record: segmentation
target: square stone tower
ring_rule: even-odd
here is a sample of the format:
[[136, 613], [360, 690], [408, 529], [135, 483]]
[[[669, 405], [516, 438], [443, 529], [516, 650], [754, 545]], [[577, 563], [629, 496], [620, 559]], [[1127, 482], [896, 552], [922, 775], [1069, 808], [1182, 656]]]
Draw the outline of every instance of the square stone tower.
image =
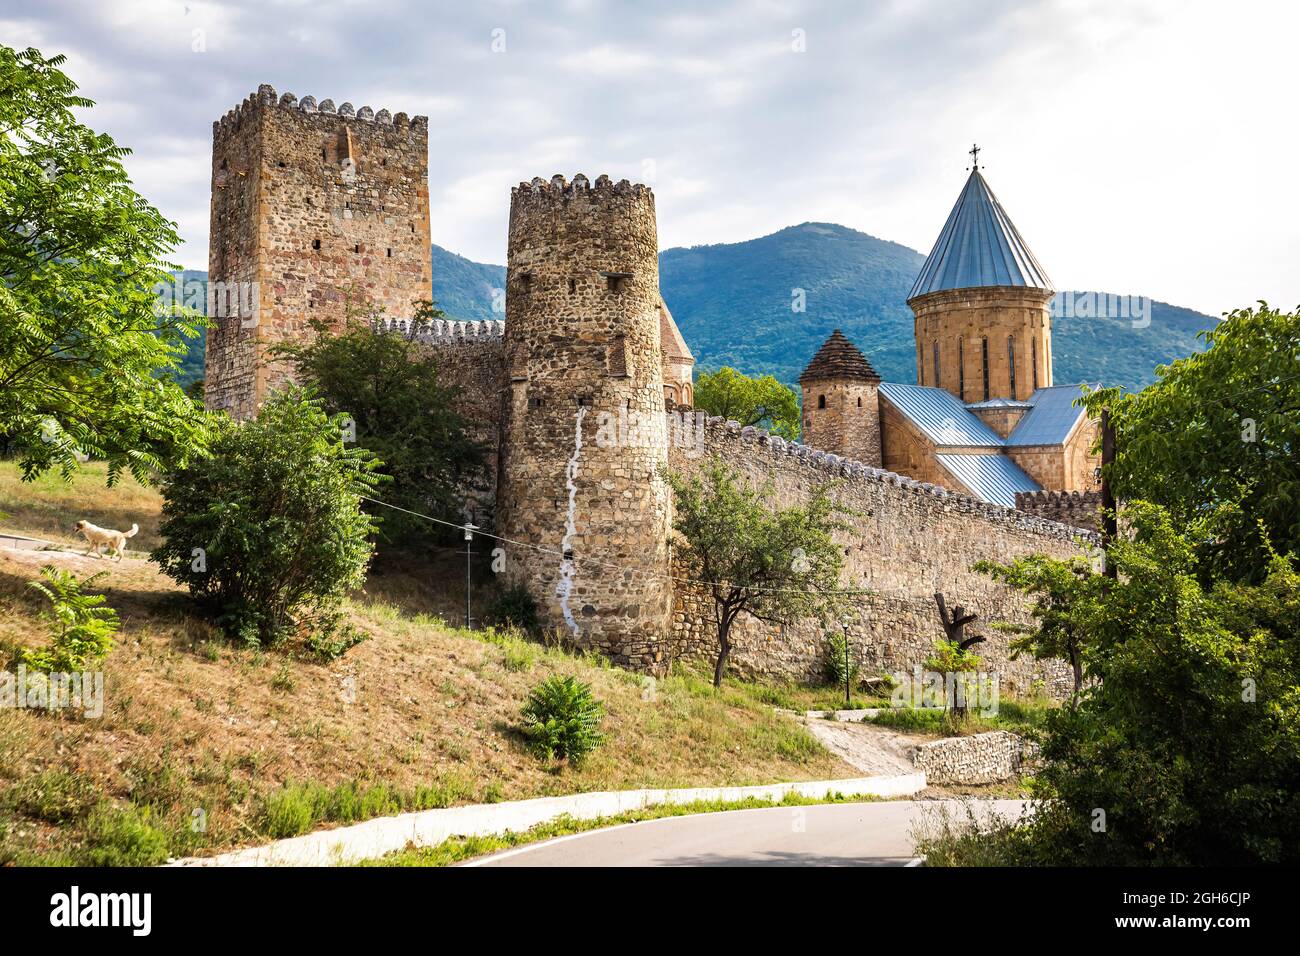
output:
[[212, 192], [209, 255], [209, 313], [216, 323], [207, 336], [205, 398], [208, 409], [223, 409], [239, 419], [253, 415], [268, 393], [288, 380], [287, 371], [268, 354], [275, 344], [309, 336], [313, 319], [340, 326], [350, 310], [361, 313], [377, 307], [393, 318], [409, 318], [415, 301], [431, 297], [427, 118], [334, 104], [307, 96], [300, 102], [289, 92], [278, 98], [272, 86], [261, 85], [258, 92], [213, 125]]
[[839, 329], [835, 329], [800, 376], [803, 421], [802, 440], [804, 444], [879, 468], [882, 461], [880, 415], [878, 391], [881, 379], [863, 353], [846, 338]]

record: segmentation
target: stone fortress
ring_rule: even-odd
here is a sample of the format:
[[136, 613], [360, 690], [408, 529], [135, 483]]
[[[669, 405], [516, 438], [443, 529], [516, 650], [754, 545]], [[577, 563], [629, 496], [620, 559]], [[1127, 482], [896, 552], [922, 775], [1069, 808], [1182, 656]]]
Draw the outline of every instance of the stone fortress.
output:
[[[673, 659], [713, 655], [712, 603], [673, 561], [671, 493], [663, 469], [689, 474], [715, 455], [783, 501], [801, 501], [832, 481], [833, 496], [857, 515], [839, 539], [845, 550], [845, 586], [862, 592], [844, 625], [869, 671], [909, 670], [930, 654], [941, 633], [933, 592], [978, 611], [985, 663], [1012, 689], [1065, 681], [1064, 668], [1006, 655], [1007, 636], [988, 627], [995, 620], [1029, 621], [1023, 597], [970, 570], [977, 559], [1006, 560], [1036, 552], [1065, 557], [1093, 547], [1092, 424], [1070, 403], [1079, 391], [1051, 384], [1050, 284], [975, 168], [908, 301], [916, 314], [919, 384], [882, 383], [861, 352], [837, 331], [802, 375], [805, 445], [691, 412], [693, 358], [660, 294], [655, 200], [650, 188], [607, 178], [535, 179], [511, 189], [504, 320], [490, 322], [414, 321], [414, 303], [431, 297], [427, 118], [283, 94], [265, 85], [213, 126], [210, 283], [255, 283], [253, 309], [218, 316], [206, 342], [207, 404], [245, 418], [287, 377], [268, 352], [278, 343], [311, 334], [313, 319], [337, 326], [350, 314], [381, 308], [380, 328], [413, 336], [437, 353], [441, 371], [492, 454], [493, 468], [471, 518], [505, 540], [505, 579], [532, 591], [545, 624], [629, 667], [660, 674]], [[812, 620], [774, 626], [749, 618], [733, 631], [732, 669], [748, 675], [808, 679], [824, 668], [825, 628]]]

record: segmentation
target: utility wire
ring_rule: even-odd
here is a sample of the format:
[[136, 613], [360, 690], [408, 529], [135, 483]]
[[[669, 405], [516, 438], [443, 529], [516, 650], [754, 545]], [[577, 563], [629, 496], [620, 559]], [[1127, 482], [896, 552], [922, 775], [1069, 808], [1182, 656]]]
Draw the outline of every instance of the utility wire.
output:
[[[729, 582], [715, 582], [663, 574], [639, 568], [631, 568], [592, 558], [567, 557], [563, 552], [540, 545], [510, 539], [475, 529], [474, 533], [507, 544], [531, 549], [578, 563], [585, 563], [619, 571], [628, 571], [668, 581], [712, 587], [744, 587], [748, 590], [770, 593], [791, 593], [824, 596], [833, 595], [840, 596], [878, 593], [868, 589], [848, 589], [825, 591], [741, 585], [734, 585]], [[360, 499], [458, 530], [465, 530], [466, 525], [460, 524], [417, 512], [362, 495]]]

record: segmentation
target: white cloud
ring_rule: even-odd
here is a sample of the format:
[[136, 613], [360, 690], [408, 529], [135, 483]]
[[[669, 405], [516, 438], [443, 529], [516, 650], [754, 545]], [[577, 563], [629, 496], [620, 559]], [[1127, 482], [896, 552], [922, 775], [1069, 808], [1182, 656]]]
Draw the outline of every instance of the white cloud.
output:
[[[265, 0], [98, 2], [82, 0], [8, 0], [0, 25], [6, 43], [70, 53], [67, 69], [98, 104], [88, 120], [136, 151], [128, 165], [139, 189], [182, 227], [186, 265], [205, 266], [210, 123], [266, 81], [279, 89], [430, 116], [430, 195], [434, 241], [475, 259], [503, 262], [510, 187], [555, 172], [651, 179], [658, 195], [660, 238], [665, 245], [736, 241], [808, 220], [833, 220], [927, 252], [962, 184], [971, 141], [980, 141], [989, 181], [1058, 285], [1127, 290], [1214, 312], [1264, 297], [1289, 306], [1300, 299], [1300, 193], [1293, 167], [1300, 134], [1293, 122], [1292, 40], [1300, 23], [1296, 8], [1264, 2], [1053, 0], [1014, 5], [989, 0], [876, 3], [737, 0], [707, 9], [687, 0], [645, 6], [577, 0], [557, 5]], [[194, 29], [205, 30], [207, 53], [193, 52]], [[794, 29], [804, 31], [806, 53], [790, 48]], [[493, 53], [493, 30], [505, 30], [505, 52]]]

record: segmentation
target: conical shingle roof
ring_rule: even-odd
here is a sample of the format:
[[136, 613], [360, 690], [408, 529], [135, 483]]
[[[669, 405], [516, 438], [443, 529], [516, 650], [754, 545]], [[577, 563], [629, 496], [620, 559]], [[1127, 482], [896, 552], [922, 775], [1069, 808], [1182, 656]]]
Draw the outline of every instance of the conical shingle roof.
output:
[[840, 330], [836, 329], [815, 355], [799, 378], [800, 383], [838, 379], [847, 379], [880, 382], [880, 377], [863, 354]]
[[976, 167], [972, 172], [937, 241], [924, 264], [909, 295], [909, 299], [937, 291], [994, 286], [1012, 286], [1052, 290], [1051, 282]]

